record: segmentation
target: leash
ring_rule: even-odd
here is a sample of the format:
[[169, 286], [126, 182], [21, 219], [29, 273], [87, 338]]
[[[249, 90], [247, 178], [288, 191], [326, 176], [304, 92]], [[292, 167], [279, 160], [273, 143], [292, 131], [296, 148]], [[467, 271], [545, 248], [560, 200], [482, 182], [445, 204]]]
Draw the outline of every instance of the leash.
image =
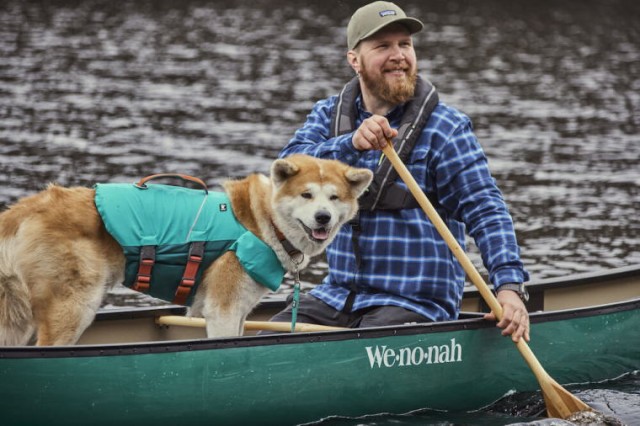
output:
[[289, 256], [294, 268], [293, 272], [294, 278], [294, 283], [292, 307], [291, 333], [295, 332], [298, 311], [300, 288], [299, 266], [304, 260], [304, 255], [301, 251], [294, 247], [292, 243], [288, 240], [272, 220], [272, 226], [278, 239]]
[[294, 334], [297, 320], [298, 309], [299, 303], [300, 285], [299, 266], [304, 260], [304, 254], [300, 253], [299, 261], [296, 261], [292, 256], [291, 260], [294, 265], [294, 288], [292, 306], [291, 332]]

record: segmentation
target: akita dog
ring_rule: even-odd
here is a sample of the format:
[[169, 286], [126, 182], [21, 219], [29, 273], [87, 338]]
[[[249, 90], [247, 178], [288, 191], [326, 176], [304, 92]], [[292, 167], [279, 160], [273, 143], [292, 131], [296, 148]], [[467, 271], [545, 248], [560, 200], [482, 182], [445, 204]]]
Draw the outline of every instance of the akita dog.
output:
[[[37, 335], [36, 345], [73, 345], [93, 320], [107, 290], [125, 279], [125, 264], [129, 270], [129, 260], [123, 246], [113, 235], [100, 210], [97, 197], [100, 185], [93, 189], [80, 187], [65, 188], [51, 184], [46, 190], [21, 200], [0, 215], [0, 345], [26, 345]], [[255, 236], [254, 240], [269, 247], [279, 262], [278, 268], [291, 271], [304, 268], [312, 257], [321, 253], [334, 238], [339, 228], [356, 214], [358, 207], [357, 199], [371, 182], [373, 175], [369, 170], [350, 167], [338, 161], [317, 159], [301, 154], [273, 161], [269, 177], [255, 173], [243, 179], [225, 182], [224, 187], [233, 215], [239, 224]], [[247, 271], [246, 264], [235, 251], [224, 251], [201, 274], [201, 282], [191, 296], [191, 314], [205, 317], [207, 336], [212, 337], [241, 335], [246, 317], [269, 289], [255, 279], [256, 274]], [[139, 273], [134, 288], [143, 281], [144, 274]]]

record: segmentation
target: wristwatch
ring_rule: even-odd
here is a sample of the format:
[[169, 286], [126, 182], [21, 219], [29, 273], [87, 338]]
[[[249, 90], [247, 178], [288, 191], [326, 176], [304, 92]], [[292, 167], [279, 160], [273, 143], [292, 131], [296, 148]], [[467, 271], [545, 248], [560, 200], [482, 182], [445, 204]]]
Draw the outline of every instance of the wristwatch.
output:
[[508, 283], [502, 285], [498, 287], [497, 292], [504, 290], [511, 290], [516, 292], [522, 301], [526, 303], [529, 299], [529, 294], [526, 288], [524, 283]]

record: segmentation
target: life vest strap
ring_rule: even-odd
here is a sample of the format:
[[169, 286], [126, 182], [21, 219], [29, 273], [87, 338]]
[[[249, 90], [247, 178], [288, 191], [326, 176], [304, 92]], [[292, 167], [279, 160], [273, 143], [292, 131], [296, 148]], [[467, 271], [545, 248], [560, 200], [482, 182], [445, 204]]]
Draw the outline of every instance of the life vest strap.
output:
[[176, 290], [173, 303], [185, 305], [194, 288], [197, 274], [204, 257], [205, 242], [192, 242], [190, 245], [187, 261], [182, 279]]
[[[401, 159], [406, 163], [413, 149], [420, 137], [423, 129], [439, 102], [439, 98], [435, 87], [427, 80], [418, 77], [416, 84], [414, 97], [406, 103], [404, 112], [400, 120], [397, 137], [392, 141]], [[412, 194], [404, 187], [397, 184], [398, 174], [387, 159], [383, 157], [375, 172], [373, 181], [367, 190], [358, 200], [360, 209], [368, 211], [409, 209], [419, 207]], [[355, 131], [356, 115], [357, 115], [356, 100], [361, 93], [359, 78], [355, 77], [345, 85], [332, 112], [330, 128], [330, 138]], [[438, 200], [434, 193], [430, 199]]]
[[152, 270], [155, 263], [155, 246], [142, 246], [140, 253], [140, 258], [139, 267], [135, 282], [131, 289], [144, 293], [149, 291]]

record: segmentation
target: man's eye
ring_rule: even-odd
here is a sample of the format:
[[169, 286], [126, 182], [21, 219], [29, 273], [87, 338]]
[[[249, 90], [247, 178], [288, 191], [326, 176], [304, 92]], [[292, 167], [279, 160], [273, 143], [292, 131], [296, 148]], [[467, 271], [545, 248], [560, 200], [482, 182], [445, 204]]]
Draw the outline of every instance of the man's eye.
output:
[[301, 194], [302, 197], [306, 199], [310, 199], [312, 198], [312, 194], [308, 192], [305, 192]]

